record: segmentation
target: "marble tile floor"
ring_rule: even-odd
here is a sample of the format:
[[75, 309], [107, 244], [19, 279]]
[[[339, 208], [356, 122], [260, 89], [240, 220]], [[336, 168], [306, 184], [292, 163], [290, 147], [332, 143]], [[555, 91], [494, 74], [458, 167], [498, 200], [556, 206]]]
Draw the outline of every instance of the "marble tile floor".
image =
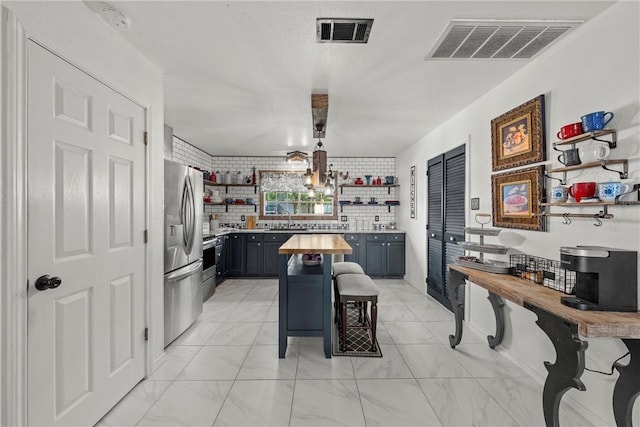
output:
[[[486, 339], [466, 330], [461, 344], [453, 351], [449, 346], [447, 337], [453, 330], [453, 314], [402, 280], [374, 280], [380, 289], [378, 336], [383, 358], [336, 357], [324, 359], [321, 338], [290, 338], [286, 358], [280, 360], [277, 355], [278, 284], [276, 279], [231, 279], [224, 282], [204, 305], [204, 311], [197, 321], [166, 349], [166, 355], [152, 376], [140, 383], [99, 422], [99, 426], [479, 426], [543, 426], [541, 386], [518, 367], [487, 346]], [[594, 425], [564, 404], [561, 409], [561, 426], [583, 426]]]

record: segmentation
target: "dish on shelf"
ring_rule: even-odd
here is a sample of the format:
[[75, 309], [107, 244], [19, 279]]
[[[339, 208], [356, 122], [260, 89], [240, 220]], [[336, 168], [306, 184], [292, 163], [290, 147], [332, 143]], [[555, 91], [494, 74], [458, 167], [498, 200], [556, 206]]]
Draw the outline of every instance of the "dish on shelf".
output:
[[455, 263], [459, 265], [483, 271], [492, 273], [503, 274], [508, 274], [510, 271], [510, 267], [508, 263], [500, 261], [492, 260], [485, 260], [482, 262], [477, 258], [474, 260], [475, 257], [460, 257], [455, 259]]
[[465, 231], [469, 234], [488, 236], [496, 236], [503, 230], [495, 228], [493, 229], [489, 228], [471, 227], [465, 227]]
[[236, 199], [234, 202], [234, 204], [239, 204], [237, 205], [245, 204], [245, 200], [243, 199]]
[[372, 205], [376, 205], [380, 203], [378, 202], [368, 202], [367, 204]]
[[363, 203], [362, 201], [356, 202], [354, 200], [353, 204], [360, 205], [364, 204]]
[[211, 198], [209, 197], [204, 197], [203, 200], [203, 202], [208, 203], [212, 202], [211, 201]]
[[398, 205], [401, 203], [397, 200], [388, 200], [384, 202], [386, 203], [384, 204], [391, 205]]
[[340, 200], [339, 203], [341, 205], [347, 205], [352, 203], [351, 201], [347, 200]]
[[466, 242], [457, 242], [461, 247], [466, 250], [476, 251], [485, 253], [500, 254], [506, 254], [509, 248], [509, 247], [501, 245], [491, 244], [481, 244], [474, 242], [464, 241]]

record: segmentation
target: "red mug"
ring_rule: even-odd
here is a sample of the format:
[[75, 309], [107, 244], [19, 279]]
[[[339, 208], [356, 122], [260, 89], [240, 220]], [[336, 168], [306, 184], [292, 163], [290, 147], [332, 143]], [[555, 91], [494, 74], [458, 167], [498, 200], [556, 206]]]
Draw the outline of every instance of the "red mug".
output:
[[579, 122], [574, 123], [563, 126], [557, 134], [558, 139], [567, 139], [584, 133], [583, 130], [582, 124], [583, 123]]
[[596, 182], [581, 182], [573, 184], [569, 188], [569, 194], [577, 201], [575, 202], [579, 202], [584, 198], [591, 198], [595, 196], [597, 190], [597, 186]]

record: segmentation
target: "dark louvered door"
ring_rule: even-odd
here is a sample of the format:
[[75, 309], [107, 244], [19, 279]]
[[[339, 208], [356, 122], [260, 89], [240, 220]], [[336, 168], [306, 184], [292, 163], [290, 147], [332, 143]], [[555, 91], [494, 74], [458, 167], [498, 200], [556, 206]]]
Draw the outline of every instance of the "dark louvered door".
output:
[[442, 303], [446, 305], [443, 274], [443, 218], [444, 172], [444, 157], [442, 155], [428, 161], [427, 184], [427, 261], [428, 265], [427, 286], [427, 292]]
[[461, 146], [431, 160], [428, 164], [428, 213], [427, 245], [428, 263], [427, 292], [451, 310], [446, 284], [447, 276], [447, 266], [465, 252], [456, 243], [464, 240], [465, 214], [465, 146]]

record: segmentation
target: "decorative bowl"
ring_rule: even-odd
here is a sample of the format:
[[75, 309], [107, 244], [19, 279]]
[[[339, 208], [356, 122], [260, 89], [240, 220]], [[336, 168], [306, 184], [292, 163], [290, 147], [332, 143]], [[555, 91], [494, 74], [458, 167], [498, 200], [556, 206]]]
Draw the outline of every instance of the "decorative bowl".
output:
[[302, 261], [305, 266], [316, 266], [321, 264], [322, 260], [322, 255], [320, 254], [303, 254], [302, 257]]

